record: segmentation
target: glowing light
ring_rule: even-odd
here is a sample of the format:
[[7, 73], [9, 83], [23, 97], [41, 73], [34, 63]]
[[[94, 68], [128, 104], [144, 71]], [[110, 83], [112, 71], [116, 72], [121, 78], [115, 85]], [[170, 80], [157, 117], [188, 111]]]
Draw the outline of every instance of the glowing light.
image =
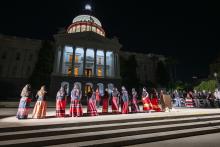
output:
[[90, 4], [86, 4], [85, 6], [85, 10], [87, 10], [91, 11], [92, 9], [91, 5]]

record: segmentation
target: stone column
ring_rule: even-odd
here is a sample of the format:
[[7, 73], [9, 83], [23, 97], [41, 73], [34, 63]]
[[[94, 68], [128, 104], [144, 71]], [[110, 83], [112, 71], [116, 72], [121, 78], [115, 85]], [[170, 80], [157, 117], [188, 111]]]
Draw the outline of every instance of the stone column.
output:
[[94, 75], [93, 73], [94, 77], [96, 77], [96, 70], [97, 58], [96, 60], [97, 56], [97, 49], [95, 49], [94, 52], [95, 53], [94, 58]]
[[106, 51], [104, 49], [104, 78], [106, 78]]
[[83, 76], [85, 76], [85, 71], [86, 59], [86, 54], [87, 48], [83, 48], [84, 52], [83, 65]]
[[72, 62], [72, 76], [76, 76], [74, 74], [75, 65], [74, 67], [75, 63], [75, 53], [76, 47], [74, 46], [72, 47], [73, 51]]
[[116, 57], [116, 53], [114, 51], [113, 54], [113, 77], [116, 77], [117, 73], [116, 67], [117, 67]]
[[59, 73], [62, 74], [63, 62], [64, 50], [64, 46], [61, 46], [61, 54], [59, 68]]

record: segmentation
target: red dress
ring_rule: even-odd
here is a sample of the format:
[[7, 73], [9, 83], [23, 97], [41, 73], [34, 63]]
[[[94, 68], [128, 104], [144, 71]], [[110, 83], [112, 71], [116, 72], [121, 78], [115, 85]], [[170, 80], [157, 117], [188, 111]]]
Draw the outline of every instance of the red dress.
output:
[[105, 91], [103, 99], [103, 107], [102, 111], [103, 113], [107, 113], [108, 111], [108, 103], [109, 95], [107, 91]]
[[143, 107], [143, 111], [147, 111], [152, 110], [152, 106], [149, 96], [148, 98], [148, 93], [145, 91], [143, 91], [142, 96]]
[[87, 110], [88, 115], [93, 116], [97, 116], [98, 114], [96, 106], [96, 103], [95, 92], [91, 93], [93, 94], [89, 93], [88, 94], [88, 99], [89, 97], [88, 101]]

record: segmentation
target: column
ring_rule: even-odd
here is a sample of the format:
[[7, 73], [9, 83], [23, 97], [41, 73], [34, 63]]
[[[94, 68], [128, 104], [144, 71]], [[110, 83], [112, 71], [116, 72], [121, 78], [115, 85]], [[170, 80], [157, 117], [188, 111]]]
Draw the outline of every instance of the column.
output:
[[104, 78], [106, 78], [106, 51], [104, 49]]
[[116, 71], [117, 67], [116, 54], [117, 53], [113, 52], [114, 56], [113, 54], [114, 59], [112, 60], [114, 60], [113, 65], [114, 63], [113, 68], [113, 77], [117, 77], [117, 69]]
[[74, 67], [75, 63], [75, 53], [76, 47], [74, 47], [76, 46], [72, 47], [73, 51], [72, 64], [72, 76], [76, 76], [74, 74], [75, 65]]
[[64, 46], [61, 46], [61, 54], [59, 68], [59, 73], [62, 74], [63, 62], [64, 50]]
[[94, 54], [95, 52], [94, 59], [94, 75], [93, 73], [94, 77], [96, 77], [96, 70], [97, 58], [96, 60], [97, 56], [97, 49], [94, 49]]
[[83, 76], [85, 76], [85, 71], [86, 59], [86, 52], [87, 48], [83, 48], [84, 52], [83, 63]]

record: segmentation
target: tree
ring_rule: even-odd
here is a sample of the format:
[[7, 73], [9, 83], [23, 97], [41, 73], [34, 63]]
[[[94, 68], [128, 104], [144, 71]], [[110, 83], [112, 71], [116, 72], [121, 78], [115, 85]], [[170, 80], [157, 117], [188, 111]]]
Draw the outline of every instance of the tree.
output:
[[139, 81], [137, 77], [137, 73], [136, 69], [137, 65], [136, 59], [134, 55], [130, 55], [132, 56], [129, 56], [127, 60], [125, 58], [121, 57], [120, 58], [120, 68], [121, 66], [120, 74], [122, 78], [122, 85], [123, 85], [129, 89], [134, 88], [132, 87], [138, 88], [139, 82]]
[[215, 80], [210, 80], [206, 81], [203, 81], [198, 85], [195, 87], [193, 88], [196, 89], [197, 91], [201, 91], [204, 90], [214, 92], [214, 91], [217, 87], [217, 81]]
[[159, 61], [157, 65], [156, 74], [156, 80], [158, 85], [165, 87], [167, 87], [170, 81], [170, 76], [168, 72], [166, 67], [162, 61]]
[[48, 41], [43, 41], [40, 49], [38, 55], [38, 60], [36, 64], [32, 74], [29, 80], [33, 88], [34, 89], [38, 89], [40, 86], [45, 85], [47, 86], [45, 87], [49, 87], [50, 83], [50, 76], [53, 70], [54, 57], [54, 53], [53, 46], [52, 42]]

